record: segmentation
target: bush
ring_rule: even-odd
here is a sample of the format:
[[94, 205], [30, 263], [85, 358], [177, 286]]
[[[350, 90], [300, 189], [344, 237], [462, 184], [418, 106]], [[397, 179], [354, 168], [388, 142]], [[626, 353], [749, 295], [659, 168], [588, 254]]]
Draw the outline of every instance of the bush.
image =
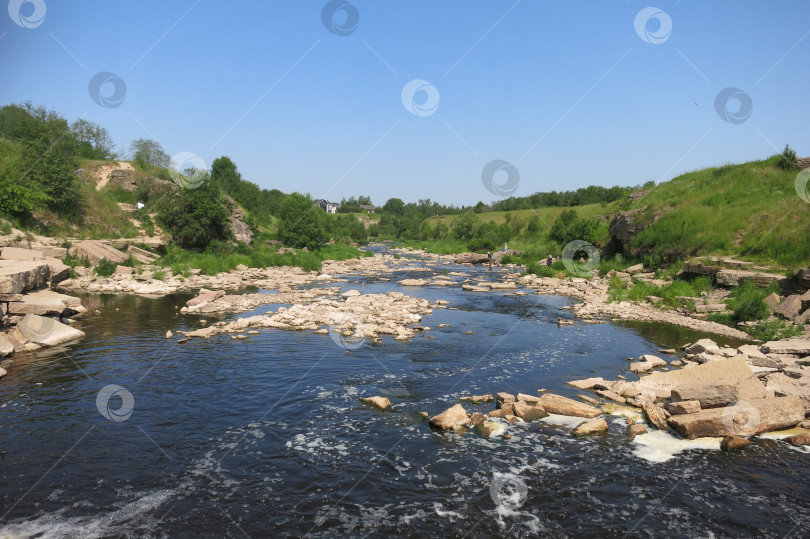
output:
[[327, 215], [321, 208], [314, 206], [310, 197], [297, 193], [293, 193], [284, 199], [279, 210], [279, 218], [280, 218], [278, 235], [280, 240], [286, 245], [297, 248], [306, 247], [311, 250], [317, 249], [326, 243], [327, 236], [326, 231]]
[[759, 288], [752, 280], [745, 280], [737, 287], [733, 289], [727, 301], [727, 306], [734, 312], [733, 317], [735, 322], [763, 320], [769, 316], [769, 311], [763, 300], [768, 295], [773, 292], [778, 292], [778, 288], [775, 283], [767, 288]]
[[787, 171], [798, 170], [797, 153], [787, 144], [782, 154], [779, 155], [776, 162], [777, 167]]
[[108, 277], [112, 275], [116, 270], [117, 264], [103, 257], [99, 262], [94, 269], [94, 273], [100, 276], [104, 277]]
[[537, 263], [535, 262], [531, 262], [526, 265], [526, 269], [525, 274], [531, 274], [536, 275], [540, 277], [552, 277], [556, 275], [556, 273], [553, 269]]
[[184, 188], [180, 190], [176, 197], [161, 205], [159, 212], [159, 219], [172, 235], [174, 242], [185, 248], [203, 249], [216, 240], [226, 240], [231, 238], [230, 221], [230, 210], [220, 192], [219, 187], [210, 182], [206, 175], [196, 188]]

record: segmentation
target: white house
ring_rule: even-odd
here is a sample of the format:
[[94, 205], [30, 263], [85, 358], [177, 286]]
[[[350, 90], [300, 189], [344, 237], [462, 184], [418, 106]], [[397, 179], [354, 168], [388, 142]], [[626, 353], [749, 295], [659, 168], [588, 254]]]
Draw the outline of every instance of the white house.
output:
[[314, 205], [320, 206], [326, 212], [331, 214], [335, 214], [340, 204], [331, 202], [325, 199], [317, 199], [313, 201]]

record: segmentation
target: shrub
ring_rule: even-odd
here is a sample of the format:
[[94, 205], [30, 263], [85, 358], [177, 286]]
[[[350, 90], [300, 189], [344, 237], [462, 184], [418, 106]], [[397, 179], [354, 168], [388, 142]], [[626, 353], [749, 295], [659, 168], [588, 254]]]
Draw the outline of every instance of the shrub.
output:
[[115, 271], [117, 267], [117, 264], [103, 257], [99, 262], [94, 269], [94, 273], [100, 276], [104, 277], [108, 277], [112, 275]]
[[326, 243], [326, 214], [321, 208], [314, 206], [309, 196], [305, 196], [298, 193], [293, 193], [284, 199], [279, 210], [279, 218], [280, 218], [278, 235], [280, 240], [286, 245], [298, 248], [306, 247], [311, 250], [317, 249]]
[[732, 291], [727, 302], [727, 306], [734, 312], [733, 317], [735, 322], [763, 320], [769, 316], [769, 311], [763, 300], [769, 294], [778, 290], [778, 287], [774, 284], [767, 288], [759, 288], [752, 280], [745, 280], [737, 287]]
[[787, 144], [784, 150], [777, 158], [776, 166], [784, 170], [790, 171], [798, 169], [797, 155], [795, 151]]

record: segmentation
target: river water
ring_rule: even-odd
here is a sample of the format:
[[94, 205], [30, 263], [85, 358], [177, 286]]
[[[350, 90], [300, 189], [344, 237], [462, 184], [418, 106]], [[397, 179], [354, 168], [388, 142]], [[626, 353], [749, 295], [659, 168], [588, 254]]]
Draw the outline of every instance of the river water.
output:
[[[269, 330], [240, 341], [224, 336], [178, 345], [164, 333], [199, 327], [200, 317], [176, 314], [189, 295], [160, 298], [87, 296], [82, 299], [92, 313], [78, 323], [87, 337], [66, 346], [18, 356], [7, 377], [0, 381], [0, 537], [336, 537], [387, 536], [430, 537], [529, 536], [674, 537], [807, 536], [810, 523], [810, 489], [807, 485], [809, 455], [777, 440], [762, 439], [739, 453], [720, 453], [717, 442], [688, 443], [653, 432], [628, 443], [624, 416], [608, 416], [609, 434], [575, 440], [570, 434], [572, 424], [560, 418], [507, 426], [511, 439], [440, 433], [430, 429], [417, 412], [437, 413], [456, 403], [459, 395], [504, 392], [535, 394], [540, 388], [575, 397], [565, 381], [591, 376], [613, 378], [627, 369], [627, 358], [682, 344], [701, 336], [687, 330], [657, 325], [557, 325], [557, 316], [569, 317], [566, 297], [465, 292], [455, 288], [409, 288], [404, 292], [432, 300], [446, 299], [454, 309], [437, 309], [422, 322], [432, 329], [407, 342], [366, 343], [350, 351], [327, 335]], [[344, 288], [369, 293], [403, 289], [392, 283], [348, 275]], [[359, 403], [360, 396], [387, 395], [395, 406], [383, 413]], [[487, 270], [444, 265], [438, 269], [486, 274]], [[465, 405], [468, 411], [489, 412], [493, 404]], [[259, 313], [277, 309], [278, 305], [259, 307]]]

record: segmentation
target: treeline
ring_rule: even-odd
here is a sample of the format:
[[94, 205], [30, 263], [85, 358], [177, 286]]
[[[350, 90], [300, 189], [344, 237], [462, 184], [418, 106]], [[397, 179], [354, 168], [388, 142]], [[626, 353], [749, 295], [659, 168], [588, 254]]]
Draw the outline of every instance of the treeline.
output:
[[569, 207], [600, 203], [609, 203], [623, 198], [634, 191], [643, 188], [650, 188], [656, 184], [651, 181], [640, 187], [622, 187], [616, 186], [608, 188], [600, 186], [590, 186], [572, 191], [562, 191], [540, 192], [524, 197], [512, 197], [492, 203], [492, 211], [510, 211], [522, 209], [537, 209], [543, 207]]

